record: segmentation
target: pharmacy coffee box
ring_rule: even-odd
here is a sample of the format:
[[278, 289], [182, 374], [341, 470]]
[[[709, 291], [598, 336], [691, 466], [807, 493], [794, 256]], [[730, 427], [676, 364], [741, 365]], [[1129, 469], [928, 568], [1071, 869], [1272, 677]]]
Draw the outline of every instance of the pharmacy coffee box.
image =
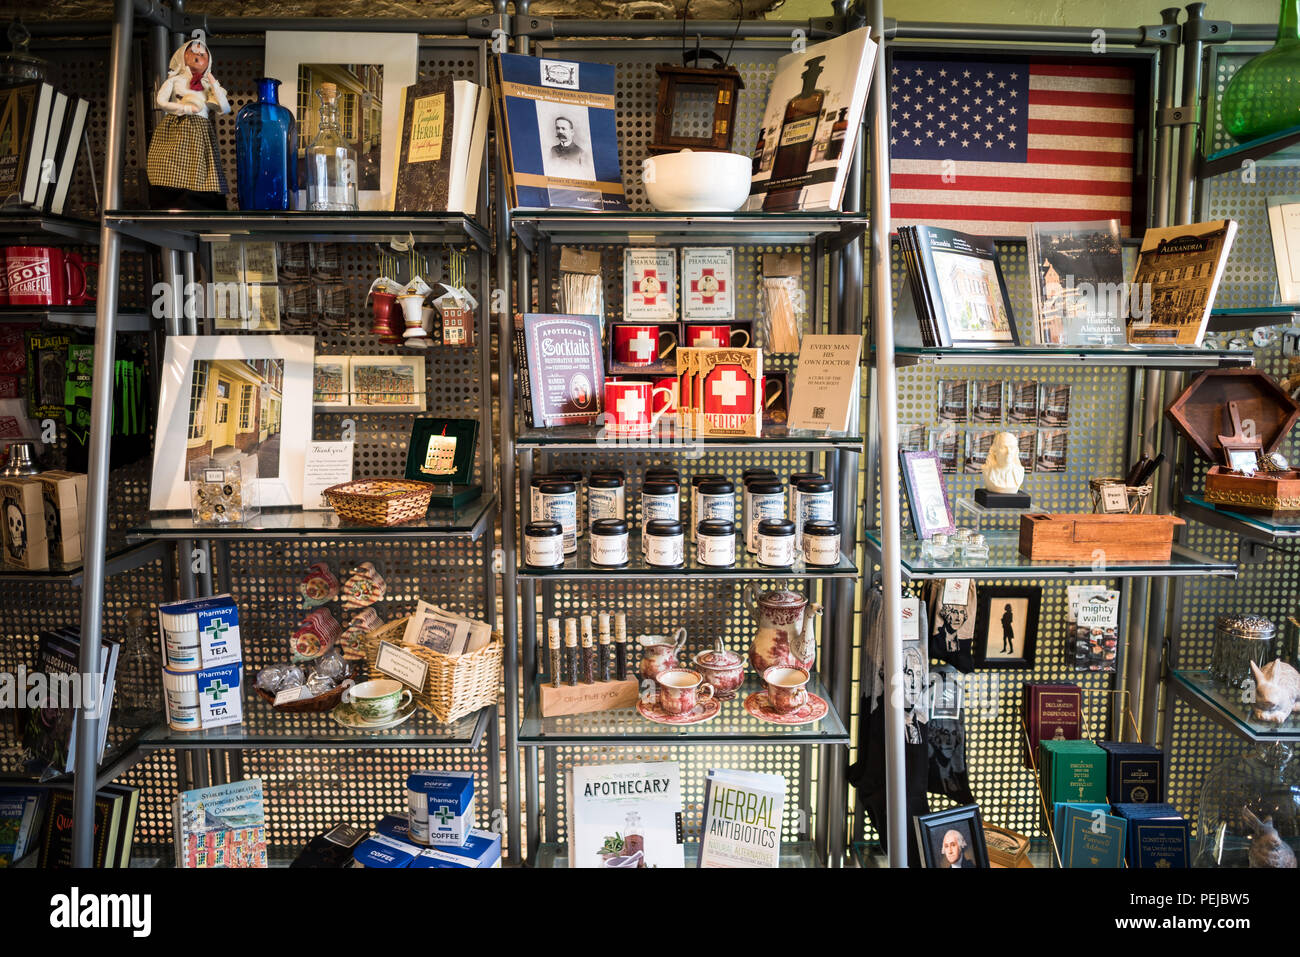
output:
[[423, 845], [464, 845], [472, 825], [474, 798], [474, 774], [470, 772], [425, 770], [413, 772], [407, 779], [410, 836], [415, 843]]

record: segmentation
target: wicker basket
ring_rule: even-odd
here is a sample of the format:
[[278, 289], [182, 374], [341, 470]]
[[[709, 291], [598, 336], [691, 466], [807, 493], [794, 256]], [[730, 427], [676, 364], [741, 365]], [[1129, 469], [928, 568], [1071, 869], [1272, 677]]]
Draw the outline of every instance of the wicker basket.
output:
[[421, 482], [391, 479], [357, 480], [324, 489], [323, 496], [341, 517], [352, 523], [381, 526], [390, 526], [423, 518], [427, 513], [434, 489], [432, 485]]
[[[1141, 514], [1145, 513], [1152, 491], [1152, 484], [1147, 484], [1142, 486], [1125, 486], [1128, 503], [1127, 514]], [[1102, 487], [1125, 484], [1121, 478], [1102, 478], [1090, 480], [1090, 486], [1093, 502], [1094, 513], [1100, 513], [1102, 509]]]
[[[440, 722], [449, 723], [486, 706], [494, 706], [497, 702], [501, 679], [503, 641], [500, 633], [494, 633], [488, 647], [456, 657], [450, 657], [419, 646], [402, 645], [403, 650], [413, 654], [429, 665], [424, 688], [414, 689], [414, 699], [417, 705], [433, 713]], [[372, 673], [376, 671], [376, 663], [381, 641], [400, 645], [409, 615], [390, 622], [366, 634], [362, 640]]]

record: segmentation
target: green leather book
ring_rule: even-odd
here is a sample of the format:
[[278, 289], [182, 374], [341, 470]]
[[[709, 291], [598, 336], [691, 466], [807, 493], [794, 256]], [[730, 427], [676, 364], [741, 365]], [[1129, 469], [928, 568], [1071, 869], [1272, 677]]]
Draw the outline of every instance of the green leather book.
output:
[[1107, 754], [1091, 741], [1042, 741], [1046, 767], [1044, 782], [1045, 796], [1049, 805], [1055, 802], [1094, 803], [1107, 801]]

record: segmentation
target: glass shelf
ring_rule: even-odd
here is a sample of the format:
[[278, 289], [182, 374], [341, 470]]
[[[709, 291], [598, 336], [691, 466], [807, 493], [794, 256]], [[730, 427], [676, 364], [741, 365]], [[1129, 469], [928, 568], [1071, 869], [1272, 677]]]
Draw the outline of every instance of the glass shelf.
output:
[[375, 540], [393, 540], [407, 538], [468, 538], [476, 541], [488, 526], [495, 509], [495, 496], [487, 496], [459, 508], [431, 508], [424, 519], [391, 526], [346, 524], [334, 510], [303, 510], [296, 508], [263, 509], [256, 521], [244, 525], [211, 527], [195, 525], [191, 513], [153, 513], [128, 532], [128, 540], [137, 541], [149, 539], [278, 539], [312, 537], [320, 539]]
[[[144, 733], [138, 746], [144, 750], [211, 748], [232, 750], [340, 748], [365, 749], [402, 747], [413, 748], [477, 748], [485, 732], [488, 720], [495, 716], [495, 707], [484, 708], [449, 724], [439, 723], [430, 712], [417, 707], [413, 716], [394, 728], [374, 732], [349, 729], [337, 724], [328, 713], [305, 714], [276, 712], [253, 690], [250, 683], [243, 704], [242, 724], [194, 732], [176, 732], [164, 723], [153, 727]], [[256, 676], [246, 671], [245, 680], [252, 683]]]
[[1211, 153], [1200, 160], [1198, 174], [1199, 178], [1206, 178], [1227, 172], [1239, 170], [1243, 161], [1248, 160], [1258, 161], [1300, 143], [1300, 126], [1295, 126], [1245, 143]]
[[100, 224], [92, 220], [42, 213], [21, 207], [0, 212], [0, 235], [4, 235], [7, 239], [26, 236], [47, 238], [52, 236], [75, 241], [82, 244], [98, 244], [100, 237]]
[[1205, 524], [1232, 532], [1248, 540], [1265, 544], [1291, 544], [1300, 543], [1300, 517], [1289, 519], [1277, 519], [1267, 515], [1244, 512], [1213, 504], [1198, 496], [1186, 496], [1180, 511], [1185, 515]]
[[1173, 669], [1172, 674], [1174, 691], [1199, 712], [1229, 730], [1251, 741], [1300, 740], [1300, 717], [1293, 715], [1281, 725], [1259, 722], [1252, 717], [1252, 706], [1241, 702], [1239, 698], [1230, 697], [1210, 675], [1209, 670], [1187, 670]]
[[553, 451], [605, 451], [610, 452], [647, 450], [692, 452], [707, 449], [725, 450], [820, 451], [839, 449], [861, 452], [863, 443], [862, 435], [837, 432], [821, 433], [808, 430], [772, 429], [760, 437], [696, 436], [665, 421], [649, 433], [636, 437], [606, 435], [604, 427], [593, 425], [562, 426], [542, 429], [520, 428], [515, 445], [520, 449], [538, 448]]
[[845, 244], [863, 234], [869, 222], [867, 214], [831, 212], [777, 212], [751, 211], [682, 213], [657, 211], [614, 213], [565, 210], [545, 211], [517, 210], [512, 213], [513, 230], [528, 249], [535, 252], [539, 240], [572, 245], [656, 243], [660, 244], [676, 242], [703, 244], [712, 242], [778, 245], [807, 245], [819, 238], [831, 239], [833, 245]]
[[806, 688], [828, 702], [829, 710], [824, 719], [804, 725], [777, 725], [751, 716], [744, 707], [745, 696], [762, 689], [762, 682], [751, 675], [732, 699], [721, 701], [719, 714], [709, 721], [687, 726], [658, 724], [643, 717], [633, 708], [543, 718], [540, 713], [540, 679], [530, 690], [518, 739], [519, 745], [544, 747], [583, 744], [633, 745], [674, 743], [684, 745], [707, 744], [850, 744], [849, 735], [818, 675], [814, 673]]
[[[901, 562], [904, 575], [912, 579], [950, 578], [959, 577], [984, 580], [991, 579], [1075, 578], [1104, 579], [1135, 577], [1187, 577], [1213, 575], [1236, 577], [1237, 563], [1220, 561], [1175, 544], [1169, 562], [1138, 561], [1109, 563], [1103, 568], [1095, 568], [1090, 564], [1071, 564], [1030, 559], [1020, 554], [1018, 548], [1018, 531], [989, 530], [984, 535], [990, 551], [988, 562], [978, 565], [940, 564], [920, 559], [920, 541], [904, 535], [901, 544]], [[866, 546], [878, 561], [880, 550], [879, 529], [866, 531], [864, 538]]]
[[568, 557], [561, 568], [534, 568], [519, 560], [517, 577], [556, 580], [595, 578], [603, 580], [654, 580], [666, 578], [717, 579], [760, 578], [856, 578], [859, 572], [852, 560], [842, 554], [838, 566], [809, 566], [800, 561], [787, 569], [760, 565], [756, 556], [746, 553], [742, 536], [736, 535], [736, 565], [723, 568], [701, 565], [695, 559], [696, 550], [692, 543], [686, 542], [688, 561], [681, 568], [663, 568], [648, 565], [642, 557], [641, 534], [633, 531], [629, 536], [629, 553], [632, 559], [627, 565], [619, 567], [592, 565], [589, 558], [590, 537], [579, 539], [577, 553]]
[[[164, 557], [167, 548], [162, 542], [147, 541], [142, 544], [123, 546], [111, 550], [106, 554], [105, 570], [107, 577], [141, 567]], [[8, 568], [0, 569], [0, 585], [20, 583], [58, 583], [81, 586], [85, 569], [79, 565], [74, 568], [51, 571], [27, 571]]]
[[[783, 842], [780, 849], [779, 866], [783, 868], [818, 868], [823, 867], [813, 842]], [[530, 863], [536, 869], [565, 869], [569, 868], [567, 844], [541, 843]], [[699, 844], [695, 842], [684, 842], [683, 847], [686, 868], [696, 868], [699, 854]]]
[[419, 243], [459, 245], [469, 241], [482, 250], [488, 249], [490, 242], [488, 231], [477, 221], [461, 213], [406, 213], [387, 211], [363, 211], [339, 213], [256, 211], [213, 212], [191, 211], [140, 211], [112, 210], [106, 216], [106, 222], [119, 232], [150, 244], [195, 252], [198, 243], [237, 240], [354, 243], [414, 239]]
[[[0, 307], [0, 325], [8, 323], [48, 323], [86, 329], [94, 329], [97, 323], [96, 306], [66, 306], [32, 307], [14, 306]], [[116, 332], [148, 332], [152, 327], [149, 316], [144, 312], [119, 311], [116, 321]]]
[[1254, 364], [1253, 352], [1245, 350], [1216, 350], [1186, 346], [1172, 347], [1127, 345], [1105, 346], [1056, 346], [1029, 345], [1017, 347], [972, 347], [950, 348], [904, 346], [895, 349], [896, 364], [900, 367], [920, 364], [958, 366], [1005, 366], [1020, 365], [1126, 367], [1162, 369], [1190, 369], [1248, 367]]
[[1213, 309], [1207, 327], [1207, 331], [1213, 333], [1233, 332], [1271, 326], [1300, 324], [1300, 305], [1271, 305], [1269, 306]]

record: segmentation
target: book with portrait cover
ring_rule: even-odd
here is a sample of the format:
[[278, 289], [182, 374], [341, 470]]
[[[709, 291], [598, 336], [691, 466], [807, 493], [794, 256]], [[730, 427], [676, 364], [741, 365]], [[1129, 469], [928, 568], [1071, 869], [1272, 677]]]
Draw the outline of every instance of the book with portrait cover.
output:
[[1099, 222], [1034, 223], [1030, 226], [1027, 245], [1035, 318], [1035, 341], [1040, 344], [1103, 345], [1118, 344], [1124, 342], [1124, 273], [1119, 220], [1113, 219]]
[[569, 866], [587, 868], [683, 868], [680, 769], [676, 762], [652, 762], [577, 766], [565, 773], [568, 789], [568, 838]]
[[746, 209], [777, 211], [814, 210], [839, 210], [865, 108], [876, 50], [867, 28], [861, 28], [781, 57], [772, 82], [755, 151], [750, 193]]
[[777, 774], [717, 769], [710, 769], [706, 780], [698, 868], [775, 868], [779, 866], [785, 778]]
[[1137, 344], [1176, 345], [1201, 345], [1237, 228], [1237, 223], [1231, 219], [1148, 229], [1143, 238], [1134, 274], [1127, 321], [1127, 342]]
[[942, 228], [919, 225], [899, 229], [918, 317], [927, 346], [1019, 345], [1014, 317], [999, 257], [993, 240]]
[[515, 209], [575, 209], [597, 211], [626, 211], [628, 207], [621, 177], [619, 143], [615, 115], [615, 68], [608, 64], [559, 60], [515, 54], [500, 54], [491, 61], [494, 107], [505, 150], [505, 169], [511, 206]]
[[515, 315], [515, 349], [521, 396], [530, 427], [536, 428], [596, 423], [603, 410], [604, 392], [604, 368], [600, 342], [599, 316], [524, 313]]

